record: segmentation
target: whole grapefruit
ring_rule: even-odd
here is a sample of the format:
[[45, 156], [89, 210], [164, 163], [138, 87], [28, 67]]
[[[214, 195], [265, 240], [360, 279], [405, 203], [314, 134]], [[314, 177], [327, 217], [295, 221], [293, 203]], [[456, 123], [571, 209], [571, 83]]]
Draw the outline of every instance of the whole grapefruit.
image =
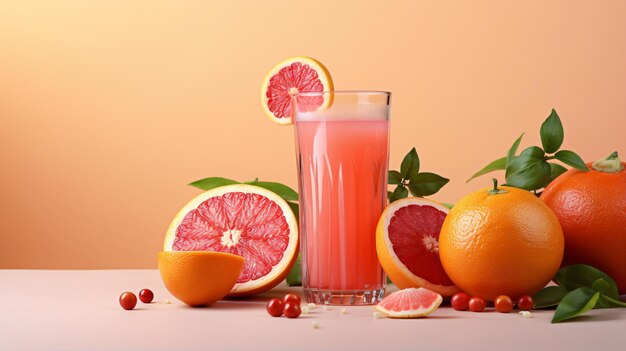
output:
[[552, 209], [561, 224], [565, 240], [565, 251], [563, 265], [577, 264], [581, 263], [591, 265], [605, 272], [615, 280], [620, 294], [626, 294], [626, 163], [620, 162], [616, 152], [612, 155], [588, 165], [590, 169], [588, 172], [572, 169], [562, 174], [545, 189], [540, 198]]
[[554, 276], [560, 267], [564, 248], [563, 234], [557, 218], [545, 204], [533, 194], [521, 189], [504, 186], [498, 187], [494, 179], [494, 187], [483, 189], [468, 195], [455, 204], [443, 223], [439, 239], [439, 252], [443, 268], [455, 285], [469, 294], [493, 301], [498, 295], [506, 295], [514, 299], [522, 295], [532, 295], [544, 287]]

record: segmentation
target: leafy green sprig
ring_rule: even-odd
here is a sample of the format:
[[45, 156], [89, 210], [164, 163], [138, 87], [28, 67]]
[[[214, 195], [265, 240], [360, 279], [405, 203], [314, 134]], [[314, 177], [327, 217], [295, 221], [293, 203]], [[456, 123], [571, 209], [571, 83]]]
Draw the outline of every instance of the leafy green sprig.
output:
[[531, 146], [523, 150], [520, 154], [516, 156], [517, 151], [523, 137], [524, 133], [513, 143], [506, 156], [493, 161], [472, 176], [467, 182], [479, 176], [498, 170], [505, 170], [506, 185], [533, 191], [543, 188], [568, 169], [557, 163], [549, 162], [551, 160], [557, 160], [567, 165], [583, 171], [588, 171], [586, 164], [575, 152], [568, 150], [559, 150], [564, 140], [564, 131], [562, 123], [556, 111], [552, 109], [551, 113], [540, 127], [540, 134], [542, 146]]
[[443, 186], [449, 182], [449, 179], [443, 177], [433, 173], [425, 172], [420, 172], [420, 160], [415, 148], [412, 148], [405, 156], [401, 164], [400, 171], [390, 170], [388, 174], [388, 185], [395, 185], [394, 191], [388, 191], [388, 198], [390, 203], [402, 198], [409, 197], [409, 191], [412, 195], [422, 197], [432, 195], [438, 192]]
[[556, 323], [571, 319], [581, 315], [592, 309], [607, 308], [626, 307], [626, 303], [621, 301], [619, 295], [617, 286], [614, 280], [603, 272], [591, 266], [582, 264], [577, 264], [561, 268], [554, 279], [560, 285], [547, 287], [539, 291], [533, 298], [535, 309], [557, 307], [551, 323]]

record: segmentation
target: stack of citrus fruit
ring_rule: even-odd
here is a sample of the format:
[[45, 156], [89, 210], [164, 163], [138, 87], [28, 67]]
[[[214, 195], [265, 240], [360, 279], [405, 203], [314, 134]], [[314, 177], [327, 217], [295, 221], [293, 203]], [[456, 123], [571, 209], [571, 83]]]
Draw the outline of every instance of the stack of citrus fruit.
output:
[[401, 288], [419, 287], [426, 288], [445, 296], [451, 296], [462, 290], [473, 296], [490, 301], [501, 295], [505, 295], [515, 299], [527, 295], [532, 295], [545, 286], [557, 272], [563, 256], [564, 240], [559, 222], [548, 206], [531, 193], [521, 189], [509, 187], [498, 187], [494, 179], [494, 187], [480, 190], [461, 199], [450, 211], [444, 206], [422, 198], [408, 198], [395, 201], [386, 208], [382, 215], [377, 228], [377, 248], [379, 259], [385, 271], [396, 285]]
[[[248, 296], [269, 290], [285, 278], [297, 258], [298, 246], [298, 231], [296, 219], [288, 204], [275, 193], [260, 187], [243, 184], [233, 184], [212, 189], [199, 195], [184, 206], [175, 217], [168, 228], [164, 244], [164, 251], [213, 251], [233, 254], [245, 258], [243, 269], [229, 295], [234, 296]], [[179, 280], [170, 284], [183, 284], [183, 279]]]

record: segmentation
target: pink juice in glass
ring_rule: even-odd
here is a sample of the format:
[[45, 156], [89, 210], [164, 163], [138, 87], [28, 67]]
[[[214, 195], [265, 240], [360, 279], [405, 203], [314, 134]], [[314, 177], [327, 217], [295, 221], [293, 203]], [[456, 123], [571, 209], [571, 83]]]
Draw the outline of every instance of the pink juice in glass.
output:
[[[300, 223], [304, 294], [308, 301], [319, 303], [346, 304], [372, 304], [381, 299], [385, 289], [385, 277], [376, 255], [376, 225], [386, 204], [388, 163], [389, 123], [386, 113], [375, 119], [370, 112], [368, 118], [362, 118], [358, 115], [343, 115], [332, 118], [304, 118], [296, 114], [295, 128], [296, 132], [300, 196]], [[315, 117], [315, 113], [306, 113], [311, 117]]]

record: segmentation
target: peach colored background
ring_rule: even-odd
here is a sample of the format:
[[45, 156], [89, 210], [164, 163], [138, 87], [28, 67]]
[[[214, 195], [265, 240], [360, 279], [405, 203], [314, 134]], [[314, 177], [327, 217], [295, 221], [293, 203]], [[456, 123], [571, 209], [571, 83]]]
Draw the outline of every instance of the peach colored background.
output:
[[467, 184], [463, 181], [487, 162], [502, 155], [522, 131], [528, 132], [523, 146], [538, 142], [538, 127], [554, 106], [562, 117], [567, 132], [564, 147], [575, 150], [591, 161], [617, 149], [626, 155], [624, 136], [626, 101], [626, 3], [618, 1], [319, 1], [300, 2], [286, 1], [50, 1], [0, 1], [0, 239], [0, 268], [153, 268], [168, 223], [179, 207], [198, 192], [185, 184], [208, 175], [247, 180], [256, 177], [296, 185], [292, 127], [277, 127], [264, 117], [259, 104], [259, 87], [266, 71], [285, 57], [305, 54], [320, 59], [331, 71], [338, 89], [381, 89], [393, 91], [391, 165], [396, 168], [405, 152], [416, 145], [425, 170], [437, 172], [453, 180], [435, 199], [454, 202], [467, 192], [489, 184], [489, 177]]

